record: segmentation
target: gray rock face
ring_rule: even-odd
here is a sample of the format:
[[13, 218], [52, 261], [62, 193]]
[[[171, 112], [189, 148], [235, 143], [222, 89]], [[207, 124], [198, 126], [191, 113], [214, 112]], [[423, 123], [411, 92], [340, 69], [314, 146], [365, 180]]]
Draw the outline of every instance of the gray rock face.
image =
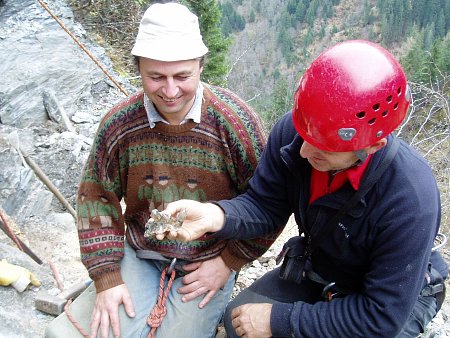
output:
[[[95, 64], [37, 1], [29, 0], [8, 0], [0, 9], [0, 72], [2, 80], [0, 84], [0, 123], [8, 125], [23, 127], [46, 122], [49, 118], [44, 105], [43, 92], [51, 90], [70, 117], [81, 103], [92, 101], [91, 84], [101, 81], [104, 77], [103, 73]], [[74, 34], [79, 36], [85, 32], [81, 27], [73, 22], [73, 12], [60, 1], [52, 1], [49, 6], [51, 10]]]
[[[50, 268], [50, 262], [58, 268], [60, 281], [65, 289], [87, 279], [87, 271], [81, 263], [75, 223], [72, 215], [68, 212], [25, 160], [27, 156], [32, 159], [73, 208], [80, 175], [92, 142], [92, 138], [102, 114], [123, 97], [100, 69], [46, 11], [34, 0], [0, 0], [0, 206], [13, 222], [13, 230], [44, 263], [39, 265], [18, 249], [14, 243], [0, 229], [0, 259], [7, 259], [9, 263], [24, 267], [35, 274], [42, 283], [40, 288], [32, 286], [20, 293], [10, 286], [0, 286], [0, 337], [43, 337], [46, 326], [55, 317], [34, 309], [34, 300], [39, 289], [57, 295], [59, 291], [54, 274]], [[88, 49], [119, 82], [126, 82], [116, 76], [103, 50], [88, 41], [81, 26], [73, 21], [72, 10], [61, 0], [45, 1], [52, 11]]]
[[[0, 162], [9, 164], [0, 172], [0, 201], [2, 206], [9, 215], [21, 221], [34, 216], [39, 217], [47, 215], [52, 206], [53, 196], [27, 165], [17, 149], [22, 148], [40, 165], [51, 164], [46, 170], [45, 174], [50, 175], [54, 185], [63, 190], [64, 195], [73, 203], [78, 180], [90, 143], [90, 139], [100, 118], [90, 107], [112, 88], [107, 77], [94, 62], [59, 25], [53, 17], [35, 0], [7, 0], [0, 4]], [[73, 21], [73, 12], [62, 0], [55, 0], [48, 4], [50, 9], [105, 68], [111, 69], [111, 62], [104, 54], [104, 50], [86, 40], [85, 32], [81, 26]], [[77, 128], [73, 122], [78, 125], [85, 124], [90, 125]]]

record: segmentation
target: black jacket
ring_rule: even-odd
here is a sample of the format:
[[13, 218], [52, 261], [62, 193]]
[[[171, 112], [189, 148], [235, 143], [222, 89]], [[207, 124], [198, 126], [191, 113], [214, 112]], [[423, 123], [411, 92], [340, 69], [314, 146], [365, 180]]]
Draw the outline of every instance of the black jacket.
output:
[[[400, 141], [400, 147], [394, 159], [386, 171], [364, 198], [334, 226], [330, 234], [319, 242], [312, 256], [313, 269], [323, 278], [355, 292], [349, 296], [326, 302], [311, 304], [300, 302], [273, 306], [271, 317], [272, 332], [274, 336], [317, 337], [394, 337], [405, 323], [424, 284], [424, 278], [434, 240], [440, 224], [440, 196], [434, 177], [426, 161], [406, 143]], [[337, 191], [319, 198], [308, 206], [311, 167], [307, 160], [300, 157], [299, 152], [303, 141], [293, 127], [292, 117], [289, 112], [276, 125], [271, 132], [265, 151], [246, 193], [232, 200], [218, 202], [225, 212], [225, 227], [215, 235], [224, 238], [253, 238], [265, 233], [271, 233], [285, 225], [292, 212], [301, 233], [321, 228], [355, 192], [349, 183]], [[374, 154], [361, 183], [376, 170], [392, 143], [391, 135], [386, 146]], [[433, 260], [442, 274], [446, 274], [447, 267], [440, 255], [434, 255]]]

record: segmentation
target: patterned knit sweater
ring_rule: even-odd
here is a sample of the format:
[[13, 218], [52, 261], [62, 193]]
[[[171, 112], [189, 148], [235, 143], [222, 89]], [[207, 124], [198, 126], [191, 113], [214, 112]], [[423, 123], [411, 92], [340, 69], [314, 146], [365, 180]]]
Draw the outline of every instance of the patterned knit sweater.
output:
[[[191, 199], [202, 201], [229, 199], [243, 192], [256, 167], [266, 141], [259, 118], [247, 105], [229, 91], [204, 84], [204, 95], [200, 124], [190, 121], [181, 125], [170, 125], [160, 122], [154, 128], [150, 128], [143, 102], [143, 92], [137, 93], [113, 108], [101, 121], [87, 162], [83, 172], [78, 194], [77, 209], [81, 258], [96, 286], [98, 292], [123, 283], [120, 273], [120, 261], [124, 253], [124, 236], [133, 248], [157, 251], [167, 257], [175, 257], [191, 261], [205, 260], [220, 255], [229, 267], [236, 270], [263, 254], [274, 241], [275, 235], [246, 241], [229, 241], [206, 237], [186, 243], [166, 239], [162, 241], [144, 238], [144, 227], [149, 218], [152, 209], [163, 210], [168, 203], [180, 199]], [[126, 207], [123, 213], [121, 203], [122, 199]]]

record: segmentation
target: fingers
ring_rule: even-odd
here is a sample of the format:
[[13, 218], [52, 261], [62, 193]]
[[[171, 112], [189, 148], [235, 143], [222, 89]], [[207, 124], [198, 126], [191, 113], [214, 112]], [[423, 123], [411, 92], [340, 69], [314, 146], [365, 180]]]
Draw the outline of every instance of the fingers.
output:
[[[109, 326], [110, 328], [109, 314], [106, 312], [102, 312], [101, 317], [100, 327], [101, 337], [104, 338], [108, 338], [109, 336]], [[113, 331], [114, 333], [114, 330]], [[116, 336], [117, 338], [117, 335]]]
[[189, 230], [182, 227], [177, 230], [179, 231], [173, 231], [173, 230], [168, 232], [157, 234], [156, 233], [155, 238], [159, 240], [163, 240], [165, 238], [172, 240], [176, 240], [184, 242], [188, 242], [192, 240], [192, 236]]
[[100, 323], [100, 312], [97, 312], [94, 308], [94, 311], [92, 315], [90, 329], [91, 329], [91, 333], [90, 338], [96, 338]]
[[164, 211], [167, 214], [173, 217], [174, 217], [188, 205], [189, 205], [189, 200], [183, 200], [183, 199], [167, 204], [167, 205]]
[[[183, 265], [183, 270], [190, 272], [196, 270], [201, 266], [202, 262], [194, 262], [192, 263], [188, 263], [190, 264]], [[187, 280], [188, 279], [184, 279], [186, 285], [188, 283]], [[186, 277], [189, 275], [185, 276]]]
[[131, 316], [134, 316], [134, 309], [129, 292], [124, 283], [119, 285], [101, 292], [97, 293], [94, 309], [92, 313], [91, 324], [91, 338], [96, 338], [99, 333], [102, 338], [108, 338], [111, 328], [114, 337], [120, 337], [120, 331], [119, 308], [120, 304], [124, 305], [126, 313]]
[[109, 329], [111, 323], [112, 330], [115, 337], [120, 337], [120, 328], [118, 316], [117, 311], [115, 315], [111, 314], [106, 311], [99, 311], [98, 309], [94, 309], [92, 316], [90, 328], [91, 328], [91, 333], [90, 338], [96, 338], [99, 330], [102, 338], [109, 338]]
[[[194, 236], [190, 230], [182, 226], [176, 233], [176, 239], [180, 241], [187, 242], [188, 242], [201, 236], [194, 237]], [[171, 233], [172, 235], [172, 232]]]
[[[114, 337], [120, 337], [120, 325], [118, 313], [117, 311], [109, 314], [110, 315], [109, 319], [110, 319], [112, 329]], [[108, 338], [109, 336], [109, 325], [107, 325], [106, 328], [106, 332], [105, 338]], [[102, 338], [103, 336], [103, 331], [104, 333], [103, 326], [103, 322], [101, 327], [102, 329]]]
[[231, 317], [233, 322], [234, 322], [233, 320], [239, 316], [241, 312], [241, 308], [240, 306], [235, 308], [234, 308], [231, 313]]
[[210, 290], [205, 296], [201, 302], [199, 304], [199, 308], [204, 308], [215, 295], [218, 292], [214, 290]]
[[250, 303], [239, 306], [232, 310], [231, 317], [232, 321], [232, 325], [238, 335], [245, 337], [259, 337], [257, 338], [271, 337], [272, 333], [270, 323], [270, 319], [272, 304], [268, 303], [264, 303], [252, 304]]
[[196, 283], [192, 283], [191, 285], [178, 289], [178, 292], [184, 294], [182, 298], [183, 303], [184, 302], [188, 302], [199, 297], [203, 295], [205, 295], [203, 299], [201, 300], [199, 304], [199, 308], [203, 309], [216, 294], [218, 290], [208, 290], [208, 288], [204, 286], [198, 287], [196, 286], [197, 282]]
[[244, 327], [242, 325], [240, 315], [241, 317], [241, 306], [238, 307], [233, 309], [231, 315], [232, 321], [232, 325], [235, 331], [236, 335], [241, 336], [239, 337], [244, 337], [245, 333]]
[[201, 285], [201, 283], [197, 281], [185, 286], [178, 289], [179, 294], [183, 294], [182, 299], [183, 302], [188, 302], [208, 292], [208, 287]]
[[188, 302], [197, 298], [203, 295], [208, 292], [208, 291], [207, 287], [201, 287], [197, 289], [190, 293], [186, 294], [182, 297], [182, 301], [184, 302]]
[[131, 298], [129, 294], [126, 294], [123, 299], [123, 303], [125, 310], [125, 311], [129, 317], [135, 317], [135, 313], [134, 306], [132, 302]]
[[[162, 240], [167, 237], [165, 233], [160, 233], [162, 234], [157, 234], [155, 235], [156, 239], [161, 240]], [[173, 238], [168, 238], [171, 239]]]

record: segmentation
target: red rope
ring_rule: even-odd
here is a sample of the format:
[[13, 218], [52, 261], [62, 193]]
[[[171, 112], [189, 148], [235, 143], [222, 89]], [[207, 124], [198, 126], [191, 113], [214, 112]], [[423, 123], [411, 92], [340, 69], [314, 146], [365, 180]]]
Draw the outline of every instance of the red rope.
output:
[[64, 308], [66, 315], [75, 328], [79, 331], [82, 336], [86, 338], [90, 338], [91, 337], [77, 321], [74, 317], [72, 313], [70, 312], [69, 307], [71, 305], [72, 301], [72, 299], [69, 299], [66, 304]]
[[[69, 309], [70, 304], [72, 303], [72, 299], [69, 299], [66, 303], [64, 307], [64, 313], [65, 311], [67, 317], [72, 324], [80, 333], [84, 338], [89, 338], [90, 336], [82, 327], [77, 321], [72, 314]], [[60, 278], [59, 273], [56, 267], [53, 263], [53, 262], [50, 261], [48, 262], [53, 273], [58, 286], [61, 292], [64, 291]]]
[[166, 274], [170, 266], [167, 266], [162, 272], [160, 283], [159, 292], [157, 302], [151, 311], [147, 319], [147, 324], [152, 328], [147, 338], [154, 338], [156, 330], [160, 325], [166, 314], [167, 314], [166, 301], [174, 280], [176, 272], [175, 269], [172, 269], [171, 275], [166, 287], [165, 285], [165, 280]]

